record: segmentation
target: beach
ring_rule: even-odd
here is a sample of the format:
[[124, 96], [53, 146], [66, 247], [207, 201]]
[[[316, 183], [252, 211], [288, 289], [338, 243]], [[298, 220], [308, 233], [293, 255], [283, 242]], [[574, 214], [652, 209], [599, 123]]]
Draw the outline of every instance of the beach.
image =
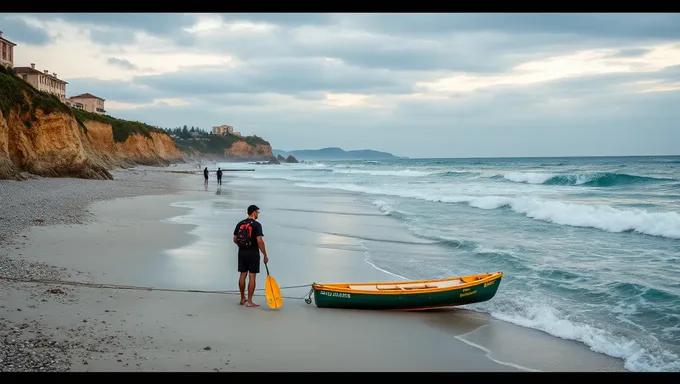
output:
[[[74, 220], [87, 220], [82, 225], [74, 222], [42, 224], [26, 227], [4, 240], [0, 275], [184, 290], [237, 290], [236, 250], [230, 238], [235, 223], [244, 217], [248, 204], [258, 204], [270, 259], [269, 268], [285, 295], [283, 308], [270, 310], [260, 290], [254, 300], [262, 307], [248, 308], [238, 305], [239, 295], [118, 289], [0, 281], [2, 311], [0, 361], [2, 371], [462, 371], [624, 371], [622, 361], [593, 352], [583, 345], [494, 319], [487, 314], [461, 308], [427, 312], [387, 312], [320, 309], [303, 301], [310, 287], [289, 289], [285, 287], [322, 282], [363, 281], [392, 281], [401, 279], [373, 266], [366, 258], [365, 248], [356, 238], [382, 239], [386, 250], [420, 242], [392, 220], [360, 202], [352, 193], [318, 191], [227, 174], [220, 188], [212, 178], [207, 189], [202, 186], [202, 176], [164, 173], [152, 168], [119, 171], [119, 180], [94, 182], [109, 183], [98, 200], [94, 194], [86, 206], [88, 215], [72, 209]], [[78, 180], [54, 179], [50, 185], [77, 184]], [[264, 267], [258, 278], [258, 289], [264, 288]], [[53, 207], [49, 199], [59, 200], [55, 191], [42, 204]], [[0, 184], [6, 190], [30, 184]], [[116, 192], [119, 185], [137, 192]]]

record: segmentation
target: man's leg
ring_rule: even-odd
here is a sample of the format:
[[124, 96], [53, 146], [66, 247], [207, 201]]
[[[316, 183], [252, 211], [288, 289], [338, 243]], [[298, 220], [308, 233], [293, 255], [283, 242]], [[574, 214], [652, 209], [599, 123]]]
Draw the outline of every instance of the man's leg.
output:
[[240, 272], [239, 283], [239, 288], [241, 296], [240, 303], [242, 305], [246, 302], [245, 289], [246, 284], [245, 282], [247, 274], [247, 272]]
[[256, 285], [256, 273], [249, 272], [248, 293], [248, 298], [247, 300], [248, 306], [256, 306], [258, 305], [252, 302], [252, 298], [253, 298]]
[[248, 269], [247, 258], [239, 252], [238, 257], [238, 271], [240, 272], [239, 281], [239, 288], [241, 296], [240, 303], [242, 306], [246, 301], [245, 290], [246, 282], [245, 284], [246, 277], [248, 273]]
[[253, 298], [256, 285], [256, 277], [259, 272], [259, 267], [260, 261], [259, 250], [257, 255], [252, 255], [248, 257], [248, 264], [249, 262], [248, 268], [249, 276], [248, 293], [248, 297], [247, 306], [260, 306], [252, 302], [252, 298]]

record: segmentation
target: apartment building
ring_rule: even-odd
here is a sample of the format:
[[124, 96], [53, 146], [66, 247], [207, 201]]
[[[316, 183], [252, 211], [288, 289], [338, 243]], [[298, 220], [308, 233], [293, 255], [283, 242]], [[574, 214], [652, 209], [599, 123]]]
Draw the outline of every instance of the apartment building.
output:
[[89, 93], [85, 93], [80, 95], [70, 97], [68, 100], [68, 104], [77, 108], [84, 110], [88, 112], [102, 114], [106, 113], [104, 106], [105, 99], [95, 96]]
[[35, 64], [31, 62], [30, 67], [15, 67], [14, 69], [17, 75], [40, 91], [50, 93], [58, 97], [61, 102], [65, 102], [66, 100], [65, 93], [66, 95], [66, 88], [67, 82], [58, 78], [56, 73], [50, 74], [48, 70], [41, 72], [35, 68]]
[[14, 53], [13, 51], [16, 44], [8, 40], [3, 37], [3, 33], [4, 32], [0, 31], [0, 64], [6, 67], [13, 68], [14, 66]]
[[220, 135], [233, 134], [233, 126], [227, 125], [221, 125], [219, 126], [214, 126], [212, 129], [211, 133], [215, 135]]

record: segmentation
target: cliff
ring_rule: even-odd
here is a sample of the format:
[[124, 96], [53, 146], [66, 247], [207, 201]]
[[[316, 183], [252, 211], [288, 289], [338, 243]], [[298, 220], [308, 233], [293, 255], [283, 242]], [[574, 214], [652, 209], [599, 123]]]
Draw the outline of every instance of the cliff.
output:
[[109, 169], [131, 166], [137, 164], [162, 165], [182, 158], [173, 141], [164, 131], [138, 122], [131, 122], [71, 109], [53, 96], [37, 90], [14, 74], [13, 70], [0, 66], [0, 179], [25, 179], [31, 174], [49, 177], [72, 177], [94, 179], [112, 179]]
[[250, 136], [242, 137], [229, 134], [224, 136], [218, 135], [206, 135], [208, 134], [189, 139], [176, 139], [177, 147], [184, 152], [191, 155], [212, 158], [216, 160], [228, 160], [232, 161], [237, 160], [249, 161], [254, 160], [269, 160], [274, 158], [270, 143], [257, 136]]
[[269, 143], [255, 136], [215, 143], [208, 151], [184, 147], [180, 150], [168, 133], [161, 129], [142, 123], [123, 120], [70, 108], [51, 95], [38, 91], [15, 75], [11, 69], [0, 66], [0, 179], [25, 179], [31, 174], [48, 177], [72, 177], [94, 179], [113, 179], [108, 170], [137, 165], [166, 165], [175, 161], [181, 161], [191, 154], [200, 156], [218, 147], [223, 156], [243, 159], [273, 157]]

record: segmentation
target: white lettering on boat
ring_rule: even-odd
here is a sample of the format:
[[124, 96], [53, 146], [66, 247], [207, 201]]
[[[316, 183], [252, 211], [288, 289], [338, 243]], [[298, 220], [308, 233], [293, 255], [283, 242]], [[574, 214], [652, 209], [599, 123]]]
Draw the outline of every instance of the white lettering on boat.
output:
[[484, 288], [488, 287], [489, 286], [494, 284], [495, 283], [495, 279], [494, 281], [492, 281], [484, 283]]
[[329, 297], [347, 298], [351, 298], [351, 295], [348, 293], [334, 292], [324, 291], [320, 291], [320, 295], [331, 296]]

